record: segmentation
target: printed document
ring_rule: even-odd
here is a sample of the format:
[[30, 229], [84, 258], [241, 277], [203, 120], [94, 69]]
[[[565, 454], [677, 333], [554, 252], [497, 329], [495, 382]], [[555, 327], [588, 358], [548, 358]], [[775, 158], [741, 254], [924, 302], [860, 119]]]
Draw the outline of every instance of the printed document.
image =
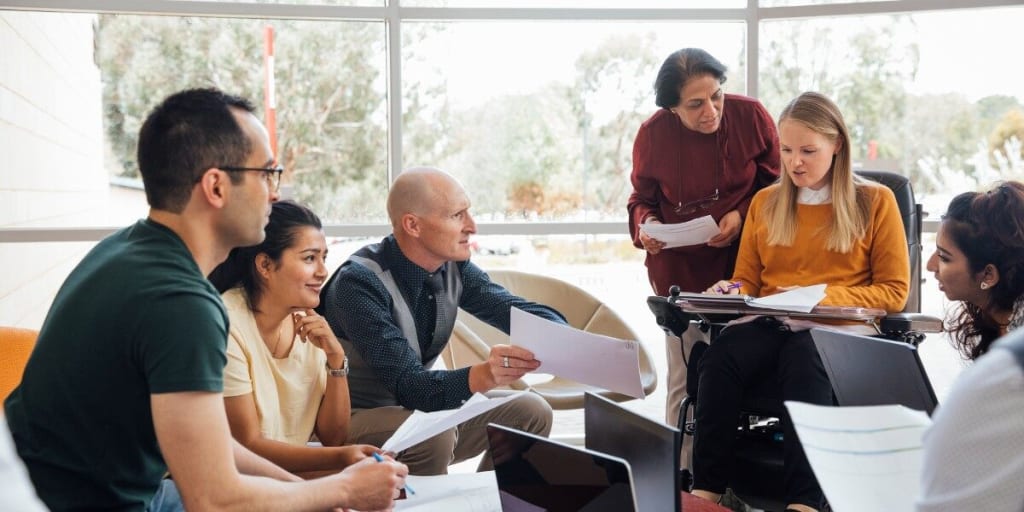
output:
[[666, 244], [664, 248], [671, 248], [703, 244], [721, 232], [717, 224], [710, 215], [707, 215], [687, 222], [672, 224], [649, 223], [641, 224], [640, 229], [649, 236]]
[[776, 294], [758, 298], [747, 295], [709, 294], [688, 292], [680, 293], [679, 297], [697, 307], [724, 307], [742, 305], [769, 310], [786, 311], [806, 313], [811, 312], [825, 297], [826, 284], [818, 284], [802, 287]]
[[405, 481], [416, 489], [416, 494], [406, 499], [395, 501], [395, 511], [414, 512], [501, 512], [502, 508], [494, 470], [476, 473], [457, 473], [444, 475], [426, 476], [409, 475]]
[[634, 340], [621, 340], [580, 330], [526, 313], [516, 308], [512, 308], [511, 315], [510, 344], [521, 346], [530, 350], [541, 363], [537, 371], [550, 374], [638, 398], [645, 397], [639, 366], [639, 342]]
[[425, 412], [417, 410], [404, 421], [390, 438], [380, 447], [384, 450], [395, 453], [400, 452], [477, 416], [519, 397], [523, 393], [514, 393], [507, 396], [496, 398], [489, 398], [477, 392], [459, 408], [429, 412]]
[[785, 405], [789, 411], [799, 438], [814, 472], [833, 510], [839, 512], [882, 510], [893, 512], [912, 512], [919, 493], [919, 480], [921, 475], [923, 434], [932, 422], [926, 413], [898, 405], [851, 407], [820, 406], [786, 400]]

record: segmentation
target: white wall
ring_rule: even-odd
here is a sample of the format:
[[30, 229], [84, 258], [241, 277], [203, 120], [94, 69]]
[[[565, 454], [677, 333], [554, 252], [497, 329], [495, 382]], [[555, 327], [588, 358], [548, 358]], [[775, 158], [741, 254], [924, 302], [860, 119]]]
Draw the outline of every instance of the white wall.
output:
[[[101, 77], [93, 59], [93, 25], [96, 15], [19, 12], [2, 11], [0, 15], [0, 159], [0, 227], [57, 226], [103, 224], [96, 216], [108, 199], [108, 178], [102, 164]], [[0, 243], [0, 324], [39, 328], [58, 286], [92, 243]]]

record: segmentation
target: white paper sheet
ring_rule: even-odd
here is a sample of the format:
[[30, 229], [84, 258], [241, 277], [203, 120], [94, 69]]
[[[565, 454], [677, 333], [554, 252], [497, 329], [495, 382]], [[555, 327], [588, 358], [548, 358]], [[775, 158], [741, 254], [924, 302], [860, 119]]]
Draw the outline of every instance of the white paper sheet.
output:
[[639, 364], [639, 343], [634, 340], [621, 340], [606, 336], [589, 333], [535, 316], [513, 307], [511, 314], [510, 344], [521, 346], [530, 350], [541, 363], [537, 371], [550, 374], [638, 398], [644, 398], [644, 393]]
[[640, 225], [640, 229], [649, 236], [666, 244], [664, 248], [670, 248], [702, 244], [722, 232], [711, 216], [707, 215], [684, 223], [668, 224], [652, 223]]
[[678, 297], [698, 306], [705, 307], [725, 307], [743, 305], [759, 308], [808, 313], [825, 297], [825, 283], [797, 288], [789, 291], [759, 298], [755, 298], [744, 294], [716, 294], [689, 292], [681, 292]]
[[489, 398], [477, 392], [459, 408], [430, 412], [425, 412], [417, 410], [404, 421], [390, 438], [381, 446], [383, 450], [396, 453], [404, 450], [458, 425], [481, 414], [506, 403], [519, 397], [523, 393], [515, 393], [507, 396], [496, 398]]
[[831, 407], [789, 401], [784, 402], [791, 415], [800, 441], [816, 476], [833, 510], [839, 512], [882, 510], [889, 512], [912, 512], [919, 493], [919, 482], [922, 466], [922, 438], [931, 421], [925, 413], [897, 405], [856, 407]]
[[747, 304], [753, 307], [808, 313], [819, 303], [825, 298], [825, 284], [818, 284], [816, 285], [806, 286], [780, 293], [763, 297], [748, 300]]
[[421, 476], [409, 475], [406, 480], [416, 491], [415, 495], [395, 502], [395, 511], [414, 512], [501, 512], [502, 508], [494, 471], [476, 473], [461, 473], [431, 476]]

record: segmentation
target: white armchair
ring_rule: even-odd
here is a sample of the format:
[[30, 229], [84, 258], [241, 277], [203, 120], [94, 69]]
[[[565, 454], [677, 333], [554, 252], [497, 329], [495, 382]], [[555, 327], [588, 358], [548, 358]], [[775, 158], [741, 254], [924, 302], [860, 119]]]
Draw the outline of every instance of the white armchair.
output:
[[[496, 270], [487, 272], [491, 279], [518, 296], [553, 307], [563, 314], [570, 325], [581, 330], [627, 340], [640, 340], [634, 331], [613, 311], [597, 299], [579, 287], [551, 277], [508, 270]], [[484, 323], [465, 311], [460, 311], [448, 346], [442, 353], [442, 359], [449, 369], [460, 368], [478, 363], [486, 359], [492, 345], [508, 343], [508, 335]], [[583, 407], [584, 393], [588, 391], [619, 402], [633, 399], [628, 396], [557, 377], [539, 380], [532, 373], [508, 386], [517, 390], [532, 390], [545, 398], [554, 409], [575, 409]], [[652, 393], [656, 386], [657, 376], [650, 357], [641, 344], [639, 362], [645, 395]]]

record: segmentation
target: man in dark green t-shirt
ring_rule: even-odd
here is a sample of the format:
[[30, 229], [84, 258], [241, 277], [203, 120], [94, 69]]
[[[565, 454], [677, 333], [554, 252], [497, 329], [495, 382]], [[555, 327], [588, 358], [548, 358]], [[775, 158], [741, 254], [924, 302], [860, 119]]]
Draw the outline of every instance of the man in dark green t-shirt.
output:
[[[44, 323], [20, 385], [4, 403], [15, 444], [42, 501], [53, 510], [84, 509], [155, 510], [234, 508], [245, 510], [309, 510], [345, 507], [367, 510], [389, 508], [408, 471], [400, 463], [365, 460], [336, 475], [305, 482], [243, 448], [231, 438], [221, 397], [228, 319], [219, 295], [205, 277], [233, 248], [261, 242], [282, 169], [275, 167], [267, 134], [248, 101], [210, 89], [194, 89], [170, 96], [149, 115], [139, 134], [138, 160], [150, 208], [149, 217], [102, 240], [72, 272], [58, 293]], [[162, 478], [169, 469], [174, 482]]]

